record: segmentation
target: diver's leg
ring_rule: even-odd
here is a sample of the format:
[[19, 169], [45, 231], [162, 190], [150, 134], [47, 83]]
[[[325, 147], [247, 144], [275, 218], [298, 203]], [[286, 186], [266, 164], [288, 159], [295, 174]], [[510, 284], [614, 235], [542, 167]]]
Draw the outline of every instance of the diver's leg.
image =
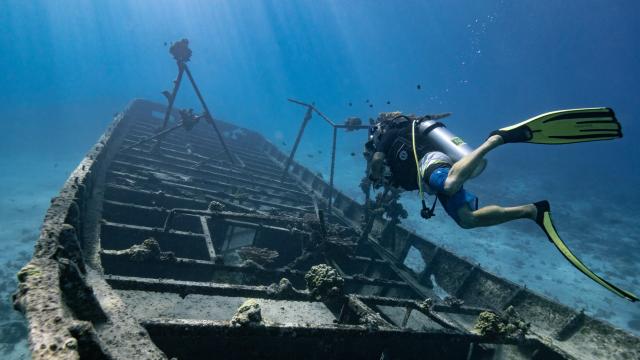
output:
[[512, 207], [503, 207], [495, 205], [489, 205], [474, 211], [467, 205], [462, 207], [458, 211], [459, 225], [464, 228], [487, 227], [507, 222], [518, 219], [536, 219], [537, 211], [536, 206], [532, 204]]
[[498, 135], [492, 135], [485, 142], [473, 151], [455, 163], [450, 170], [444, 186], [445, 192], [449, 195], [456, 193], [471, 176], [486, 154], [500, 145], [504, 143], [503, 139]]

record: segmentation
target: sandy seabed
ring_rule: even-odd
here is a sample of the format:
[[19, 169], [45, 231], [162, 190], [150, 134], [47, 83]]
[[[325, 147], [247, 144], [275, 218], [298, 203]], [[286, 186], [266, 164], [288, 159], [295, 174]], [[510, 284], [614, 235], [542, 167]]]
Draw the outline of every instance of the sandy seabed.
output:
[[0, 168], [12, 170], [0, 172], [0, 359], [30, 359], [27, 341], [27, 326], [24, 317], [13, 309], [11, 296], [17, 285], [16, 273], [31, 258], [33, 247], [38, 236], [40, 227], [51, 198], [56, 195], [69, 174], [75, 167], [79, 160], [53, 161], [45, 161], [37, 158], [0, 159]]

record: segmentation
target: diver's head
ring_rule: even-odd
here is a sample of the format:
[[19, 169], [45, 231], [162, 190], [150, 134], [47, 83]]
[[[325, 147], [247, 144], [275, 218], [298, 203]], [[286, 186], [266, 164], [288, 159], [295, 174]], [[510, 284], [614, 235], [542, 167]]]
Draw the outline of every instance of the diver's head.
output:
[[383, 112], [379, 113], [377, 120], [376, 118], [376, 123], [380, 123], [397, 118], [402, 115], [404, 115], [400, 112], [398, 111], [395, 111], [391, 112]]

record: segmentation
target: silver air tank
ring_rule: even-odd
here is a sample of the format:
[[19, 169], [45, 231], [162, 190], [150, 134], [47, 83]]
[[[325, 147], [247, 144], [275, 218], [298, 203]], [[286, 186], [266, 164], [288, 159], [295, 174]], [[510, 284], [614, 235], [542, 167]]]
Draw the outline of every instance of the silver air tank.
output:
[[[419, 124], [418, 131], [422, 139], [427, 139], [437, 150], [447, 154], [455, 163], [463, 157], [474, 150], [459, 137], [455, 135], [446, 128], [444, 124], [433, 120], [424, 120]], [[487, 164], [486, 158], [479, 165], [474, 171], [471, 177], [476, 177], [484, 170]]]

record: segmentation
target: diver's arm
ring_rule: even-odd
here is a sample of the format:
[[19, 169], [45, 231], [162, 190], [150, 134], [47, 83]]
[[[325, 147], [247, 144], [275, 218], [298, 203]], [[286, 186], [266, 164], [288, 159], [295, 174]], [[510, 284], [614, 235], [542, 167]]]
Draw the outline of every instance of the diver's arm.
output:
[[370, 163], [369, 174], [369, 180], [377, 181], [381, 179], [383, 175], [385, 162], [385, 153], [377, 151], [373, 155]]

